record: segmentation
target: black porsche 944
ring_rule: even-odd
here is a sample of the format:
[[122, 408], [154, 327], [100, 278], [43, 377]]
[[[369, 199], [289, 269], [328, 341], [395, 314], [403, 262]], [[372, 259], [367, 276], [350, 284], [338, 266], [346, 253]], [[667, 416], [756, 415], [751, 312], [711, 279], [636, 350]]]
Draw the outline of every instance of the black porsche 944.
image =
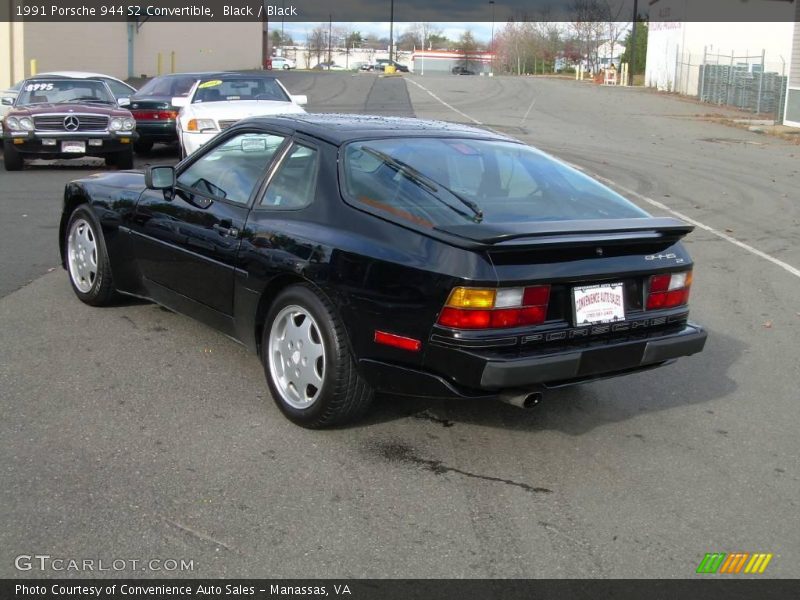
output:
[[282, 412], [300, 426], [321, 427], [353, 420], [364, 412], [376, 391], [439, 398], [500, 398], [523, 407], [537, 401], [545, 389], [645, 370], [703, 350], [707, 332], [687, 319], [693, 263], [680, 240], [693, 228], [677, 219], [653, 217], [597, 181], [535, 149], [505, 136], [466, 126], [405, 118], [309, 114], [248, 119], [237, 124], [179, 165], [98, 174], [71, 182], [66, 188], [60, 230], [62, 260], [77, 298], [93, 306], [112, 303], [117, 293], [146, 298], [215, 327], [261, 356], [271, 394]]

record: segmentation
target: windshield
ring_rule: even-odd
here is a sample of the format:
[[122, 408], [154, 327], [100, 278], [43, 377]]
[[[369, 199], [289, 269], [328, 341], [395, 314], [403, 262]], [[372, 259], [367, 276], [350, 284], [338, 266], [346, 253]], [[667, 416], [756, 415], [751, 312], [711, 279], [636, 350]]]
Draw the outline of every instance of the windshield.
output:
[[346, 197], [405, 221], [428, 227], [467, 223], [498, 223], [647, 217], [646, 213], [616, 193], [581, 173], [528, 146], [510, 142], [463, 139], [406, 138], [354, 142], [346, 146], [344, 153], [344, 191]]
[[18, 106], [46, 103], [89, 102], [108, 104], [115, 104], [115, 100], [105, 83], [96, 80], [78, 79], [55, 79], [53, 80], [28, 80], [23, 83], [16, 104]]
[[182, 76], [178, 77], [173, 76], [169, 77], [157, 77], [151, 80], [139, 89], [136, 95], [139, 97], [150, 96], [164, 96], [168, 97], [185, 96], [190, 92], [192, 87], [199, 77], [191, 76]]
[[276, 80], [269, 78], [238, 78], [234, 79], [214, 79], [204, 80], [200, 82], [191, 103], [203, 103], [227, 101], [252, 100], [281, 101], [289, 101], [288, 97]]

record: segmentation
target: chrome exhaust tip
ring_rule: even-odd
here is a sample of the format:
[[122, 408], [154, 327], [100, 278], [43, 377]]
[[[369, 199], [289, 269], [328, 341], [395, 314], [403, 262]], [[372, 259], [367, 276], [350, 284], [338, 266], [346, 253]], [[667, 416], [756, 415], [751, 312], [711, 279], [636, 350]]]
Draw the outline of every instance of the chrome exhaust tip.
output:
[[497, 397], [503, 402], [524, 409], [531, 409], [540, 403], [543, 397], [543, 393], [540, 391], [533, 391], [535, 392], [507, 393], [501, 394]]

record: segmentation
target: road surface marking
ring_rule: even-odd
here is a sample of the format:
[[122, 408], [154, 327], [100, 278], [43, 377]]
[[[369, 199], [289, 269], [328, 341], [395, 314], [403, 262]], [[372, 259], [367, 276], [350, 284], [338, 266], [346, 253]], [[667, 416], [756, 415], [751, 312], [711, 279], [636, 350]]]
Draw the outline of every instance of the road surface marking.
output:
[[421, 89], [427, 93], [433, 98], [451, 110], [466, 118], [474, 123], [478, 125], [483, 125], [483, 123], [449, 104], [432, 92], [420, 84], [416, 82], [409, 78], [404, 79], [413, 84]]

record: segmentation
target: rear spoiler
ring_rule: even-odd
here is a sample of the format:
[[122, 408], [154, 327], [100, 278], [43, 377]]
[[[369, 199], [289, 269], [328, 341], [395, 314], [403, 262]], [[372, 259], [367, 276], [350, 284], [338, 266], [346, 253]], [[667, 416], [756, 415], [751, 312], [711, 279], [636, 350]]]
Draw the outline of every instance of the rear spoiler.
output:
[[436, 226], [436, 231], [484, 245], [508, 247], [539, 245], [547, 246], [597, 244], [626, 244], [640, 242], [676, 242], [694, 229], [693, 226], [674, 218], [630, 218], [626, 219], [614, 219], [528, 222], [522, 223], [497, 223]]

